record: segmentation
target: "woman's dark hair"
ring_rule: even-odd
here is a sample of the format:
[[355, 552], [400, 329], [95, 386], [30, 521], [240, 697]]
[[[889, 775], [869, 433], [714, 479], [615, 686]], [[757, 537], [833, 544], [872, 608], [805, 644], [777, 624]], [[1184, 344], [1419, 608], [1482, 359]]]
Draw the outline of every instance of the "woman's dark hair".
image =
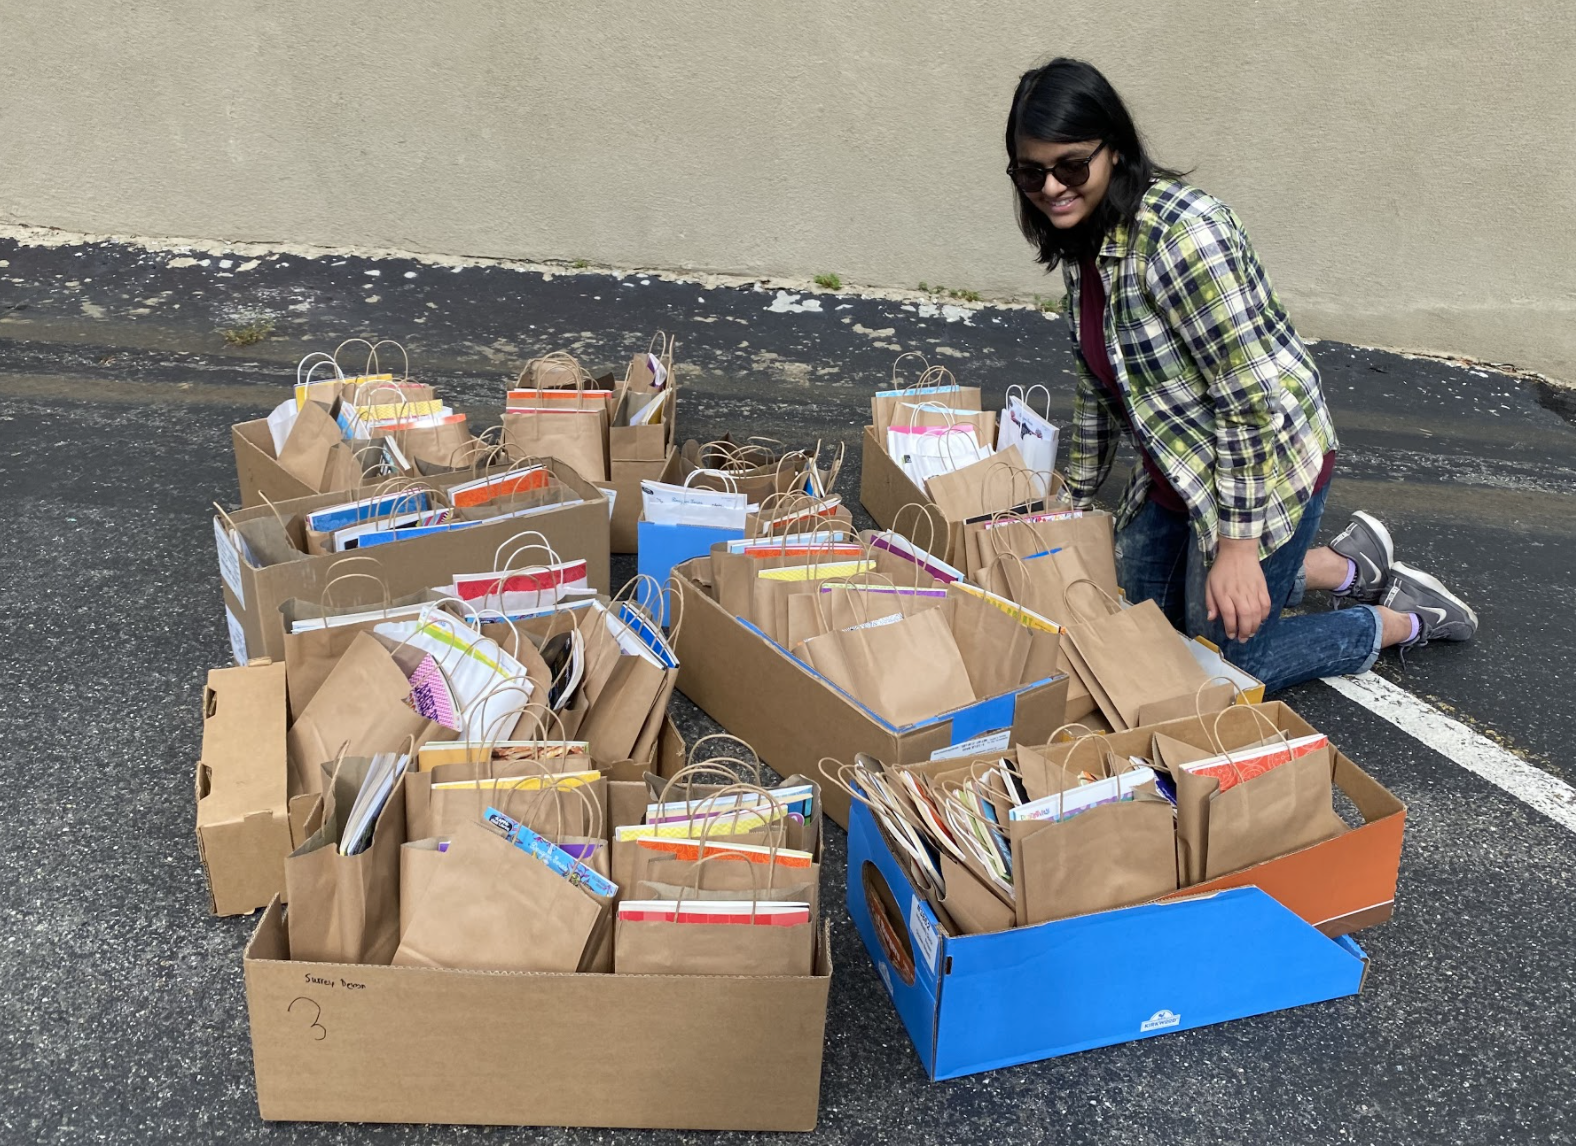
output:
[[1157, 177], [1176, 177], [1178, 173], [1157, 166], [1149, 156], [1124, 103], [1106, 78], [1092, 64], [1068, 58], [1058, 58], [1023, 74], [1018, 83], [1007, 122], [1005, 140], [1010, 164], [1017, 164], [1017, 142], [1020, 137], [1049, 142], [1103, 141], [1115, 163], [1107, 192], [1091, 216], [1073, 228], [1059, 229], [1015, 187], [1018, 224], [1027, 239], [1038, 248], [1037, 260], [1052, 270], [1064, 258], [1075, 260], [1096, 251], [1107, 232], [1119, 221], [1133, 221], [1146, 190]]

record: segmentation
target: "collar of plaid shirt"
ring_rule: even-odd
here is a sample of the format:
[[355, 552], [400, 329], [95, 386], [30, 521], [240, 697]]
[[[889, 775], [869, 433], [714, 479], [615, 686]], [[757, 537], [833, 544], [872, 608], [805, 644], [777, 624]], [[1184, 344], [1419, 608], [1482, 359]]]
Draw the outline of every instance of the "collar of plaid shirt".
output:
[[[1200, 549], [1212, 559], [1219, 537], [1259, 539], [1262, 558], [1291, 538], [1317, 482], [1325, 453], [1338, 447], [1316, 366], [1286, 314], [1235, 215], [1222, 202], [1178, 180], [1161, 180], [1149, 187], [1135, 220], [1111, 229], [1097, 255], [1107, 297], [1103, 333], [1114, 371], [1132, 413], [1133, 431], [1187, 503]], [[1076, 504], [1087, 505], [1109, 471], [1123, 418], [1077, 355], [1078, 378], [1067, 482]], [[1123, 495], [1116, 525], [1121, 528], [1143, 507], [1149, 479], [1139, 466]], [[1079, 265], [1063, 260], [1067, 317], [1074, 346], [1078, 346]]]

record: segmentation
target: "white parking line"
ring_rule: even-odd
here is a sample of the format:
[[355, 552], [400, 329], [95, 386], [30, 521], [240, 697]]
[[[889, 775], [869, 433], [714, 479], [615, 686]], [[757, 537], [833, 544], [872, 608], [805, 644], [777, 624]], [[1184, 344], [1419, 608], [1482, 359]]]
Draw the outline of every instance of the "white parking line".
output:
[[1324, 682], [1344, 696], [1365, 707], [1455, 763], [1504, 790], [1571, 831], [1576, 831], [1576, 788], [1525, 761], [1470, 728], [1374, 673], [1368, 672], [1358, 676], [1323, 678]]

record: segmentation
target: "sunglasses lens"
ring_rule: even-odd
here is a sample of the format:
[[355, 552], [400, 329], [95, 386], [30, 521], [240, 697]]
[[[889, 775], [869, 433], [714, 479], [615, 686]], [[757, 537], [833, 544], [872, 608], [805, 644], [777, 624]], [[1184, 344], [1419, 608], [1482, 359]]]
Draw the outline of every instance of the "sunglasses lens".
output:
[[1090, 164], [1086, 161], [1074, 164], [1059, 165], [1051, 169], [1051, 173], [1059, 183], [1068, 188], [1076, 188], [1087, 182], [1090, 174]]
[[1044, 185], [1047, 173], [1045, 169], [1032, 167], [1015, 167], [1009, 172], [1016, 187], [1024, 193], [1031, 193], [1038, 192]]

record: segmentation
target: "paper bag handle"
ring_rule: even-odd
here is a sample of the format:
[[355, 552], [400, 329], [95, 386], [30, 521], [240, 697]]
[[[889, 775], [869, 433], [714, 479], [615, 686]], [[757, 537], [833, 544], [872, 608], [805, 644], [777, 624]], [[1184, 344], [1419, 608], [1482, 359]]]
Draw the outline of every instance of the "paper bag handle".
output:
[[893, 389], [903, 390], [909, 388], [900, 381], [899, 374], [899, 368], [904, 361], [911, 357], [917, 359], [921, 366], [921, 379], [927, 374], [931, 368], [924, 354], [916, 350], [910, 350], [899, 354], [893, 361], [890, 375]]
[[1086, 622], [1090, 619], [1073, 604], [1071, 591], [1074, 586], [1080, 584], [1089, 585], [1112, 607], [1106, 610], [1106, 616], [1113, 615], [1121, 611], [1121, 605], [1102, 588], [1092, 580], [1086, 577], [1079, 577], [1067, 582], [1067, 600], [1069, 611], [1075, 612], [1079, 614], [1076, 619], [1082, 622]]
[[[757, 917], [760, 898], [759, 872], [755, 870], [759, 865], [750, 861], [748, 857], [737, 853], [718, 853], [708, 856], [702, 853], [692, 866], [684, 884], [679, 885], [675, 901], [674, 913], [675, 921], [680, 916], [685, 892], [692, 890], [698, 895], [701, 890], [699, 886], [699, 876], [703, 865], [714, 860], [727, 860], [747, 863], [752, 884], [751, 917], [752, 924]], [[771, 880], [775, 878], [775, 852], [770, 867], [773, 873], [769, 878], [767, 890], [771, 889]], [[695, 885], [691, 888], [690, 879], [695, 880]]]
[[765, 821], [761, 830], [776, 841], [768, 845], [774, 883], [778, 852], [787, 844], [788, 821], [785, 807], [775, 794], [764, 787], [743, 782], [738, 782], [725, 786], [693, 803], [685, 800], [693, 818], [695, 809], [701, 809], [725, 796], [751, 794], [764, 796], [766, 807], [745, 808], [736, 801], [732, 809], [721, 809], [715, 814], [707, 816], [697, 837], [698, 855], [704, 859], [707, 845], [711, 840], [711, 829], [725, 818], [731, 816], [733, 824], [737, 826], [741, 816], [746, 813], [763, 812], [767, 809], [781, 813], [768, 821], [763, 813], [761, 818]]
[[[410, 377], [410, 365], [408, 353], [402, 343], [392, 339], [384, 338], [371, 344], [369, 355], [369, 364], [375, 364], [379, 362], [377, 351], [384, 346], [392, 346], [400, 351], [403, 361], [403, 380], [408, 382]], [[382, 371], [370, 371], [377, 373]]]
[[[345, 376], [332, 355], [321, 351], [314, 351], [306, 355], [298, 362], [296, 380], [297, 385], [309, 385], [313, 371], [318, 367], [324, 365], [331, 365], [336, 372], [336, 380], [343, 381]], [[312, 363], [312, 367], [307, 372], [304, 380], [302, 372], [308, 363]]]
[[920, 520], [924, 521], [927, 527], [927, 544], [921, 547], [915, 538], [905, 536], [911, 544], [928, 555], [936, 555], [936, 526], [934, 518], [929, 514], [929, 505], [917, 502], [909, 502], [899, 508], [894, 514], [891, 526], [885, 533], [889, 536], [896, 535], [903, 512], [912, 508]]
[[1263, 713], [1258, 705], [1238, 705], [1234, 704], [1217, 712], [1208, 727], [1209, 736], [1214, 747], [1223, 755], [1229, 753], [1220, 738], [1218, 730], [1221, 719], [1236, 709], [1245, 710], [1259, 723], [1270, 730], [1271, 739], [1278, 738], [1289, 747], [1289, 738], [1285, 731], [1280, 729]]
[[[751, 766], [757, 784], [761, 783], [762, 777], [758, 755], [749, 743], [736, 735], [726, 732], [716, 732], [704, 736], [695, 741], [689, 751], [686, 763], [691, 765], [705, 762], [696, 760], [701, 746], [712, 741], [730, 741], [746, 750], [754, 762]], [[738, 757], [731, 755], [723, 758], [737, 761]]]
[[[823, 581], [812, 596], [822, 632], [829, 632], [833, 629], [823, 609], [823, 598], [829, 595], [828, 590], [845, 589], [861, 596], [861, 625], [870, 621], [868, 602], [860, 591], [870, 585], [875, 577], [893, 589], [893, 601], [898, 603], [897, 586], [886, 575], [877, 570], [872, 569], [850, 575], [848, 578], [835, 581]], [[909, 615], [903, 612], [900, 604], [899, 611], [905, 617]], [[863, 580], [865, 584], [855, 584], [856, 580]]]
[[1205, 690], [1217, 683], [1225, 683], [1233, 688], [1232, 705], [1243, 694], [1235, 681], [1229, 677], [1218, 674], [1202, 682], [1195, 691], [1195, 715], [1202, 723], [1206, 718], [1205, 714], [1202, 709], [1202, 701]]
[[[527, 790], [526, 795], [535, 798], [527, 802], [531, 808], [548, 792], [555, 792], [554, 804], [557, 815], [558, 827], [557, 838], [552, 842], [561, 844], [566, 835], [564, 822], [563, 802], [555, 797], [558, 792], [571, 792], [580, 798], [588, 813], [586, 837], [592, 840], [592, 854], [607, 847], [607, 834], [602, 808], [586, 789], [590, 786], [583, 782], [571, 782], [566, 778], [556, 778], [540, 784], [534, 792]], [[510, 791], [517, 795], [521, 789], [516, 787]], [[583, 862], [589, 857], [577, 857]]]
[[[701, 761], [689, 763], [667, 778], [655, 802], [659, 804], [666, 804], [676, 785], [680, 780], [684, 781], [683, 793], [686, 804], [692, 804], [691, 794], [695, 778], [701, 776], [722, 777], [725, 787], [745, 782], [739, 773], [732, 771], [725, 766], [735, 764], [751, 771], [755, 777], [755, 787], [762, 787], [762, 773], [758, 763], [752, 763], [733, 756], [717, 756]], [[712, 736], [728, 736], [723, 733]]]
[[[886, 832], [898, 831], [914, 849], [923, 850], [926, 846], [905, 810], [888, 805], [874, 779], [858, 762], [844, 763], [831, 758], [824, 758], [816, 765], [820, 774], [832, 784], [869, 809], [879, 828]], [[933, 896], [940, 896], [945, 891], [928, 874], [903, 857], [898, 857], [921, 891]], [[849, 774], [857, 777], [862, 774], [869, 778], [868, 786], [863, 784], [857, 785], [849, 779]]]
[[[510, 536], [495, 549], [492, 571], [499, 572], [505, 549], [509, 549], [509, 556], [507, 560], [511, 561], [518, 553], [534, 550], [541, 550], [549, 555], [552, 564], [562, 564], [563, 562], [543, 533], [535, 530], [525, 530]], [[514, 544], [521, 541], [520, 545]]]
[[378, 585], [382, 592], [383, 611], [386, 619], [391, 607], [391, 597], [388, 584], [381, 576], [371, 573], [353, 571], [337, 575], [327, 580], [320, 594], [318, 603], [322, 617], [327, 618], [329, 608], [338, 608], [337, 604], [330, 604], [334, 584], [347, 580], [364, 579], [372, 581]]
[[[515, 385], [523, 387], [528, 373], [544, 364], [551, 364], [558, 367], [568, 367], [575, 380], [575, 389], [581, 392], [581, 396], [577, 401], [583, 408], [585, 382], [594, 380], [588, 371], [575, 357], [565, 350], [557, 350], [528, 360], [520, 372]], [[543, 389], [538, 378], [536, 389]], [[560, 387], [556, 389], [568, 389], [568, 387]]]

